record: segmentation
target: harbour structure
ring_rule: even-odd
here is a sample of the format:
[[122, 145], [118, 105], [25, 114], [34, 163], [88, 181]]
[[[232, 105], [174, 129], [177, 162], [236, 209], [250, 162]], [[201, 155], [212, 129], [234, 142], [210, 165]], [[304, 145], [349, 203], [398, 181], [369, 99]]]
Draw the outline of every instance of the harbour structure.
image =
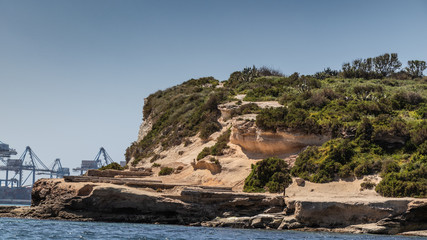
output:
[[29, 201], [31, 198], [31, 190], [32, 186], [36, 180], [36, 175], [46, 175], [52, 178], [59, 178], [70, 175], [69, 168], [63, 168], [59, 158], [55, 160], [50, 168], [46, 166], [43, 162], [28, 145], [25, 150], [18, 159], [12, 158], [13, 156], [17, 155], [17, 150], [10, 148], [8, 144], [0, 142], [0, 171], [4, 178], [0, 179], [0, 203], [15, 203], [20, 200], [25, 201]]
[[102, 146], [93, 160], [82, 160], [81, 163], [81, 167], [77, 168], [74, 168], [73, 171], [80, 172], [80, 175], [83, 175], [87, 170], [92, 169], [98, 169], [102, 167], [110, 164], [114, 162], [107, 152]]
[[0, 186], [11, 187], [22, 187], [26, 185], [33, 185], [36, 179], [36, 175], [47, 175], [51, 177], [61, 178], [65, 175], [70, 175], [69, 168], [63, 168], [59, 158], [55, 160], [51, 168], [47, 167], [43, 162], [34, 152], [28, 145], [25, 150], [22, 154], [19, 159], [15, 159], [9, 158], [13, 155], [16, 155], [16, 151], [14, 149], [10, 149], [7, 144], [3, 143], [1, 148], [3, 153], [1, 157], [2, 166], [0, 164], [0, 171], [5, 171], [5, 179], [0, 179]]

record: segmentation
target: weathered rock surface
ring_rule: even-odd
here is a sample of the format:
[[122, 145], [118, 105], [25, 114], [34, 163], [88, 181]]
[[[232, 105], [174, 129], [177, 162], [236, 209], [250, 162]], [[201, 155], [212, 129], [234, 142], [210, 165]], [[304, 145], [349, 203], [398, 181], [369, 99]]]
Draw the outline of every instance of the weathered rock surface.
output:
[[284, 205], [283, 199], [280, 195], [235, 193], [224, 189], [189, 187], [178, 186], [172, 189], [161, 189], [155, 190], [147, 187], [141, 188], [131, 187], [105, 183], [64, 182], [63, 180], [49, 179], [41, 179], [34, 184], [32, 195], [32, 206], [17, 212], [15, 208], [7, 209], [0, 209], [0, 216], [17, 217], [30, 217], [46, 219], [56, 219], [106, 221], [115, 221], [151, 223], [188, 224], [197, 224], [203, 221], [208, 221], [225, 214], [230, 214], [234, 216], [252, 216], [274, 207], [279, 211], [283, 211]]
[[342, 202], [338, 201], [320, 202], [309, 200], [305, 201], [286, 201], [287, 207], [290, 211], [294, 211], [295, 217], [297, 221], [303, 223], [309, 227], [338, 227], [366, 223], [376, 222], [387, 217], [396, 216], [403, 213], [407, 210], [407, 206], [410, 201], [408, 200], [390, 200], [383, 202]]
[[152, 173], [151, 169], [142, 169], [138, 171], [125, 171], [109, 169], [105, 170], [89, 169], [85, 174], [85, 176], [107, 177], [119, 177], [117, 176], [124, 177], [130, 177], [135, 178], [148, 176], [152, 175]]
[[263, 131], [257, 127], [254, 121], [237, 120], [234, 121], [230, 141], [235, 144], [240, 146], [245, 153], [251, 158], [262, 158], [276, 156], [286, 157], [293, 154], [300, 152], [304, 147], [312, 145], [321, 145], [326, 141], [330, 140], [330, 136], [326, 136], [310, 134], [301, 134], [286, 132], [271, 132]]
[[194, 170], [201, 169], [205, 169], [209, 170], [212, 174], [216, 174], [221, 172], [221, 165], [218, 163], [214, 163], [203, 160], [202, 160], [195, 162], [191, 164]]
[[199, 226], [247, 228], [316, 230], [357, 233], [396, 234], [400, 233], [420, 235], [424, 234], [427, 227], [427, 199], [387, 199], [374, 201], [362, 200], [335, 199], [324, 201], [313, 199], [304, 200], [288, 198], [284, 200], [283, 196], [274, 194], [252, 194], [232, 191], [231, 188], [208, 186], [192, 186], [165, 184], [158, 181], [147, 181], [135, 179], [122, 179], [85, 176], [70, 178], [68, 183], [61, 179], [44, 179], [37, 181], [33, 188], [31, 207], [0, 207], [0, 217], [28, 217], [46, 219], [59, 219], [89, 221], [104, 221], [181, 224]]
[[[147, 116], [144, 116], [144, 119], [141, 125], [139, 130], [137, 142], [141, 141], [148, 133], [150, 131], [151, 131], [153, 124], [153, 120], [151, 115]], [[148, 104], [147, 103], [147, 99], [145, 97], [144, 101], [144, 105]]]
[[401, 233], [398, 235], [410, 236], [414, 236], [427, 237], [427, 230], [422, 230], [418, 231], [410, 231]]

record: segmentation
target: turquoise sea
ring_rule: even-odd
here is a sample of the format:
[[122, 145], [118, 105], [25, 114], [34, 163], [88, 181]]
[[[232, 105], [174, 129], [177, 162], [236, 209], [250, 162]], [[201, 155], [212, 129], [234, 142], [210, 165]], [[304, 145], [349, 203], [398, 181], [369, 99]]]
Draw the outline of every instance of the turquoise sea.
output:
[[245, 239], [264, 239], [268, 240], [277, 239], [363, 239], [383, 240], [390, 239], [402, 240], [407, 239], [409, 240], [422, 239], [426, 240], [427, 238], [377, 235], [340, 234], [332, 233], [287, 231], [267, 230], [253, 230], [241, 229], [219, 228], [192, 227], [169, 225], [139, 224], [119, 223], [87, 222], [54, 221], [50, 220], [15, 219], [8, 218], [0, 218], [0, 239], [6, 239], [10, 240], [17, 239], [21, 240], [32, 239], [106, 239], [192, 239], [190, 240], [203, 239], [228, 239], [232, 240]]

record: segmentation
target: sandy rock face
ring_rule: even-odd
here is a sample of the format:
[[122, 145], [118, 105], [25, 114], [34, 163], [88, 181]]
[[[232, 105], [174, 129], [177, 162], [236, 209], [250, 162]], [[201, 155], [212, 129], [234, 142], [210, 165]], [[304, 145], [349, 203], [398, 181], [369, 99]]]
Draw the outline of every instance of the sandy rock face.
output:
[[[141, 141], [151, 130], [153, 125], [153, 121], [152, 117], [154, 116], [150, 115], [147, 115], [149, 116], [144, 116], [143, 122], [141, 123], [138, 135], [137, 142]], [[144, 101], [144, 107], [147, 103], [147, 98], [145, 98]]]
[[331, 140], [329, 136], [316, 135], [312, 134], [308, 135], [300, 134], [296, 134], [285, 132], [275, 132], [277, 133], [263, 131], [257, 128], [254, 121], [242, 120], [244, 121], [235, 121], [233, 125], [231, 137], [230, 141], [235, 144], [240, 146], [245, 153], [251, 158], [263, 158], [275, 156], [284, 157], [300, 152], [304, 147], [312, 145], [322, 145], [325, 141]]
[[410, 231], [412, 235], [418, 231], [427, 229], [427, 200], [406, 198], [402, 199], [388, 199], [384, 198], [373, 200], [339, 198], [321, 199], [315, 198], [295, 199], [275, 194], [252, 194], [232, 191], [231, 188], [172, 184], [136, 179], [124, 179], [84, 176], [86, 177], [75, 177], [74, 182], [70, 176], [66, 183], [63, 179], [42, 179], [36, 182], [33, 191], [33, 202], [31, 207], [0, 207], [0, 217], [28, 217], [46, 219], [56, 219], [90, 221], [109, 221], [195, 225], [219, 227], [294, 229], [309, 229], [320, 228], [324, 230], [337, 232], [393, 234]]
[[148, 116], [147, 119], [144, 120], [140, 126], [137, 142], [141, 141], [151, 130], [153, 125], [153, 122], [151, 116]]
[[[155, 160], [155, 162], [163, 167], [168, 167], [175, 168], [179, 165], [183, 167], [183, 171], [178, 171], [171, 175], [158, 177], [163, 181], [182, 182], [206, 185], [218, 185], [235, 187], [235, 189], [241, 190], [244, 180], [249, 174], [251, 170], [251, 165], [262, 159], [269, 157], [279, 157], [284, 159], [292, 167], [299, 152], [309, 145], [320, 145], [330, 139], [328, 136], [297, 134], [285, 132], [275, 132], [277, 133], [263, 131], [256, 126], [255, 122], [257, 114], [248, 114], [236, 116], [232, 116], [232, 111], [249, 102], [242, 101], [242, 105], [237, 105], [236, 102], [230, 102], [218, 106], [222, 114], [218, 121], [222, 124], [222, 130], [213, 134], [205, 141], [201, 140], [197, 135], [187, 139], [189, 143], [185, 143], [165, 149], [159, 146], [152, 152], [161, 157]], [[231, 128], [232, 132], [228, 146], [224, 153], [215, 157], [219, 162], [218, 166], [208, 163], [209, 156], [201, 161], [195, 162], [199, 153], [206, 147], [211, 147], [215, 144], [218, 137], [222, 133]], [[145, 117], [144, 122], [141, 124], [137, 142], [141, 140], [151, 129], [153, 124], [151, 115]], [[151, 168], [154, 161], [153, 155], [140, 160], [137, 166], [139, 168]], [[251, 102], [252, 104], [256, 104], [261, 108], [278, 107], [282, 107], [282, 105], [274, 101], [265, 102]], [[153, 176], [158, 175], [155, 168]], [[131, 158], [130, 163], [135, 159]]]
[[206, 169], [210, 171], [212, 175], [213, 174], [216, 174], [221, 172], [221, 165], [219, 164], [214, 163], [205, 161], [203, 160], [201, 160], [191, 164], [194, 170], [201, 169]]
[[113, 184], [86, 182], [64, 182], [64, 180], [50, 179], [42, 179], [37, 181], [33, 190], [33, 202], [31, 208], [19, 217], [29, 217], [53, 219], [88, 220], [157, 223], [188, 224], [211, 220], [218, 216], [229, 214], [236, 216], [250, 216], [259, 214], [273, 207], [280, 212], [284, 209], [284, 200], [280, 195], [235, 193], [228, 190], [211, 188], [205, 189], [194, 187], [177, 186], [172, 188], [159, 191], [154, 189], [133, 187]]
[[294, 208], [296, 221], [303, 223], [307, 226], [318, 226], [322, 227], [341, 226], [345, 226], [364, 223], [369, 223], [376, 222], [387, 217], [393, 217], [404, 213], [407, 209], [409, 200], [391, 200], [383, 202], [335, 202], [337, 201], [320, 202], [310, 201], [309, 200], [305, 201], [286, 202], [289, 209]]

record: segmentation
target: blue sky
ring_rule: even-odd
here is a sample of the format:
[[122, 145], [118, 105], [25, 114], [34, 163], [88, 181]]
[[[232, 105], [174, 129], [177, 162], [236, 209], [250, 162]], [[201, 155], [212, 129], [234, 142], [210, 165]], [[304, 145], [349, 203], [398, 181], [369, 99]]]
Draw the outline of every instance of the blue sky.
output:
[[269, 66], [280, 70], [286, 74], [297, 72], [310, 75], [327, 67], [339, 69], [343, 62], [363, 57], [372, 57], [387, 52], [397, 52], [404, 65], [410, 59], [427, 60], [427, 1], [408, 0], [404, 1], [260, 1], [219, 1], [148, 1], [72, 0], [8, 1], [0, 0], [0, 78], [1, 100], [0, 140], [9, 144], [21, 153], [28, 144], [47, 165], [51, 165], [58, 156], [67, 167], [77, 167], [82, 159], [92, 159], [103, 145], [115, 161], [123, 160], [126, 147], [136, 139], [142, 116], [143, 99], [153, 92], [178, 84], [191, 78], [213, 76], [220, 80], [228, 79], [229, 74], [246, 66]]

